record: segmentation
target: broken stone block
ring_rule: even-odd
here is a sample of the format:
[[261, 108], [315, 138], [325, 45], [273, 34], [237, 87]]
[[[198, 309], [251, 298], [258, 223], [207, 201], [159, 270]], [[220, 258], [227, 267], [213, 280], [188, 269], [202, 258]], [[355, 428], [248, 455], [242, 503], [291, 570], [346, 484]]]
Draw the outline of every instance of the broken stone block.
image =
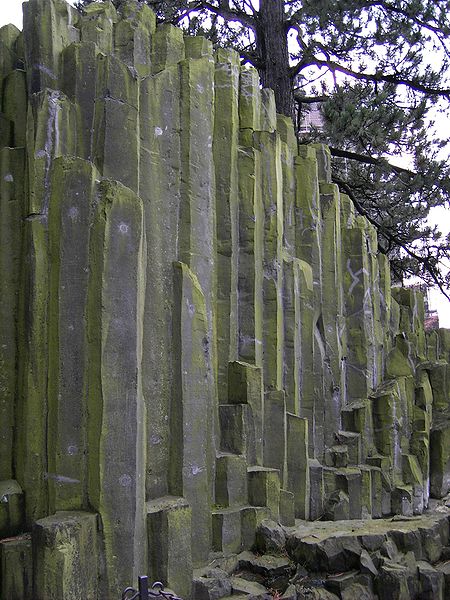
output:
[[450, 562], [446, 561], [447, 562], [436, 564], [438, 565], [434, 565], [435, 569], [442, 573], [444, 577], [444, 598], [450, 597]]
[[280, 492], [280, 485], [279, 470], [256, 466], [248, 468], [248, 485], [249, 503], [254, 506], [266, 506], [270, 511], [274, 519], [278, 520], [279, 514]]
[[183, 32], [181, 29], [167, 23], [163, 23], [158, 25], [155, 32], [152, 37], [152, 55], [151, 59], [152, 73], [156, 74], [184, 60], [185, 56], [185, 50]]
[[225, 509], [212, 511], [212, 550], [227, 554], [240, 552], [242, 546], [241, 523], [241, 508], [227, 508]]
[[28, 92], [32, 94], [46, 89], [58, 89], [61, 56], [62, 50], [72, 42], [79, 40], [79, 31], [73, 25], [78, 19], [78, 14], [75, 9], [63, 0], [36, 0], [25, 5], [23, 24], [25, 42], [28, 88]]
[[419, 575], [420, 597], [426, 600], [445, 600], [444, 589], [445, 582], [443, 573], [425, 561], [419, 561], [417, 564]]
[[450, 525], [448, 519], [444, 517], [436, 520], [431, 520], [427, 523], [425, 522], [419, 529], [422, 540], [422, 547], [424, 555], [424, 559], [431, 563], [437, 562], [441, 557], [444, 548], [448, 542], [450, 534]]
[[360, 560], [360, 569], [361, 573], [370, 575], [371, 577], [375, 577], [378, 575], [378, 571], [375, 566], [373, 561], [369, 553], [365, 549], [361, 551]]
[[270, 518], [270, 510], [266, 507], [244, 507], [241, 511], [241, 522], [242, 546], [244, 549], [248, 549], [252, 548], [255, 542], [257, 529], [263, 520]]
[[263, 554], [274, 554], [276, 555], [285, 553], [286, 536], [282, 527], [277, 523], [269, 519], [265, 519], [257, 526], [256, 534], [255, 547], [257, 551]]
[[21, 32], [14, 24], [7, 24], [0, 28], [0, 45], [2, 46], [3, 50], [0, 57], [0, 78], [3, 78], [14, 69], [18, 67], [17, 60], [23, 58], [23, 56], [19, 56], [17, 52], [18, 48], [18, 41]]
[[394, 478], [401, 478], [402, 471], [401, 452], [401, 437], [400, 422], [396, 415], [400, 415], [401, 411], [401, 393], [396, 381], [385, 384], [371, 395], [374, 425], [374, 438], [376, 449], [383, 456], [390, 458], [390, 470]]
[[363, 519], [370, 519], [374, 512], [372, 504], [372, 500], [376, 492], [373, 491], [373, 472], [372, 468], [368, 467], [364, 465], [360, 465], [359, 468], [361, 472], [361, 514]]
[[286, 476], [286, 456], [287, 420], [285, 395], [284, 391], [270, 391], [265, 393], [264, 400], [264, 423], [263, 464], [267, 467], [279, 470], [280, 475], [280, 482], [283, 486]]
[[391, 501], [392, 513], [407, 516], [413, 516], [413, 495], [412, 486], [408, 486], [395, 486], [391, 494]]
[[28, 533], [21, 536], [0, 541], [0, 597], [10, 600], [20, 600], [33, 597], [32, 583], [33, 581], [33, 571], [31, 537]]
[[279, 515], [280, 521], [282, 525], [290, 527], [295, 525], [295, 498], [293, 493], [286, 490], [280, 489], [280, 500]]
[[355, 600], [356, 597], [359, 600], [377, 600], [377, 596], [373, 593], [371, 584], [370, 586], [363, 584], [357, 582], [350, 585], [343, 590], [341, 594], [341, 600]]
[[217, 505], [225, 507], [240, 506], [247, 504], [248, 500], [247, 479], [247, 464], [245, 459], [242, 455], [226, 454], [222, 454], [217, 457], [216, 461], [215, 484], [215, 500]]
[[254, 422], [252, 410], [250, 406], [246, 404], [224, 404], [219, 406], [219, 417], [221, 437], [221, 451], [229, 453], [243, 455], [248, 464], [252, 465], [256, 463], [256, 455], [255, 432]]
[[356, 536], [343, 534], [326, 536], [310, 534], [306, 536], [304, 532], [298, 534], [294, 530], [294, 534], [289, 537], [286, 544], [286, 548], [290, 557], [296, 562], [304, 565], [306, 569], [314, 571], [325, 571], [328, 573], [341, 573], [353, 569], [359, 568], [361, 550], [361, 546]]
[[[97, 515], [84, 512], [68, 512], [62, 511], [50, 516], [36, 521], [33, 526], [32, 535], [34, 575], [34, 593], [33, 597], [37, 600], [55, 600], [63, 598], [96, 598], [99, 593], [99, 560], [100, 545], [97, 538]], [[133, 573], [129, 573], [127, 577], [132, 577]], [[125, 580], [122, 585], [127, 586]]]
[[110, 1], [98, 3], [92, 3], [85, 8], [85, 13], [81, 20], [81, 40], [84, 42], [94, 42], [102, 52], [110, 54], [113, 48], [113, 33], [114, 25], [118, 20], [118, 16], [114, 6]]
[[324, 519], [335, 521], [340, 520], [348, 520], [350, 516], [349, 498], [347, 493], [342, 490], [335, 490], [328, 496], [324, 506]]
[[349, 456], [348, 447], [345, 445], [341, 445], [339, 446], [332, 446], [328, 451], [330, 466], [338, 468], [348, 467], [349, 463]]
[[277, 127], [277, 117], [275, 99], [274, 93], [272, 89], [268, 88], [262, 88], [261, 91], [261, 120], [260, 129], [261, 131], [274, 132]]
[[441, 498], [447, 494], [450, 490], [450, 423], [445, 421], [432, 427], [430, 438], [430, 495], [435, 498]]
[[150, 501], [146, 503], [149, 562], [150, 567], [149, 576], [152, 580], [161, 581], [167, 586], [182, 597], [189, 597], [191, 593], [192, 565], [192, 553], [191, 546], [197, 542], [192, 537], [191, 517], [192, 511], [186, 499], [167, 496]]
[[315, 149], [318, 163], [318, 178], [319, 182], [331, 183], [331, 155], [328, 147], [323, 144], [311, 144], [311, 147]]
[[217, 600], [231, 594], [232, 589], [230, 580], [227, 572], [219, 568], [208, 568], [206, 569], [197, 569], [194, 573], [194, 577], [192, 583], [192, 597], [198, 600]]
[[412, 530], [392, 530], [389, 534], [395, 543], [396, 547], [403, 553], [413, 552], [416, 560], [420, 560], [424, 558], [424, 553], [422, 545], [422, 539], [420, 530], [414, 527]]
[[130, 3], [122, 5], [121, 14], [121, 20], [114, 26], [114, 50], [130, 69], [135, 69], [140, 77], [144, 77], [150, 74], [151, 70], [151, 43], [156, 27], [156, 16], [152, 10], [146, 5], [141, 3], [137, 4]]
[[249, 595], [253, 597], [255, 596], [259, 597], [263, 595], [267, 594], [267, 589], [262, 585], [258, 583], [253, 581], [249, 581], [245, 579], [240, 577], [235, 576], [231, 578], [231, 583], [233, 595], [238, 594], [245, 594]]
[[305, 519], [309, 519], [311, 490], [310, 485], [310, 466], [308, 462], [308, 420], [300, 417], [286, 412], [287, 426], [287, 434], [286, 438], [287, 446], [287, 489], [294, 494], [295, 512], [296, 518]]
[[252, 130], [256, 131], [260, 129], [261, 115], [261, 95], [258, 72], [254, 68], [246, 66], [241, 68], [240, 84], [239, 109], [240, 128]]
[[386, 360], [386, 374], [388, 378], [393, 379], [400, 377], [407, 377], [413, 375], [415, 370], [412, 354], [412, 348], [409, 342], [405, 339], [404, 334], [396, 336], [395, 346], [389, 353]]
[[[342, 490], [348, 495], [349, 501], [349, 519], [358, 519], [362, 518], [363, 510], [363, 480], [361, 470], [354, 468], [349, 468], [336, 471], [336, 484], [338, 488]], [[372, 514], [366, 510], [368, 509], [365, 505], [365, 514]]]
[[378, 576], [375, 581], [375, 587], [380, 600], [408, 600], [411, 598], [408, 585], [409, 575], [408, 568], [402, 565], [394, 563], [384, 563], [381, 568]]
[[262, 576], [266, 579], [274, 579], [292, 573], [293, 566], [291, 561], [286, 556], [273, 556], [269, 554], [265, 554], [260, 556], [249, 552], [243, 552], [238, 555], [238, 569]]
[[414, 455], [408, 454], [403, 454], [403, 479], [405, 483], [412, 486], [412, 492], [413, 496], [412, 500], [413, 506], [413, 514], [421, 514], [424, 509], [424, 493], [423, 476], [417, 459]]
[[444, 411], [448, 408], [449, 402], [449, 387], [450, 389], [449, 381], [450, 377], [449, 375], [450, 369], [448, 363], [441, 361], [432, 364], [429, 373], [430, 382], [433, 394], [433, 410]]
[[106, 56], [101, 54], [97, 56], [98, 68], [98, 81], [97, 86], [101, 91], [95, 102], [93, 142], [92, 154], [94, 162], [103, 175], [119, 181], [137, 193], [139, 188], [138, 157], [138, 139], [139, 133], [138, 110], [138, 88], [137, 77], [133, 75], [126, 65], [113, 55]]
[[0, 481], [0, 539], [14, 536], [23, 531], [24, 525], [24, 497], [22, 489], [16, 480], [12, 480]]
[[347, 447], [348, 453], [349, 464], [353, 465], [357, 465], [361, 463], [361, 435], [357, 433], [345, 431], [337, 431], [336, 438], [339, 443]]
[[368, 590], [371, 583], [371, 577], [356, 570], [355, 570], [341, 574], [328, 576], [325, 582], [326, 588], [332, 592], [337, 594], [340, 598], [343, 598], [345, 594], [350, 588], [354, 589], [356, 585], [360, 586], [363, 590]]
[[324, 494], [324, 489], [323, 468], [317, 459], [308, 459], [310, 486], [310, 495], [309, 518], [314, 521], [320, 518], [323, 512]]

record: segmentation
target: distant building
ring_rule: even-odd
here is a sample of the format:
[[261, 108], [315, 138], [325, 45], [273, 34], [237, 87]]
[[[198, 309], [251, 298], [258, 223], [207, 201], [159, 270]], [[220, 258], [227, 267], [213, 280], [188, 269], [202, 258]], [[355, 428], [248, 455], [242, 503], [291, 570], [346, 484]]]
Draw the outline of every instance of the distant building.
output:
[[320, 109], [321, 103], [313, 103], [311, 104], [303, 104], [301, 107], [301, 114], [299, 126], [299, 134], [306, 134], [314, 127], [319, 129], [323, 129], [323, 117]]
[[416, 284], [410, 287], [418, 290], [422, 292], [424, 296], [424, 304], [425, 312], [424, 323], [425, 331], [430, 331], [434, 330], [439, 329], [439, 319], [438, 312], [430, 307], [429, 296], [429, 287], [425, 284]]

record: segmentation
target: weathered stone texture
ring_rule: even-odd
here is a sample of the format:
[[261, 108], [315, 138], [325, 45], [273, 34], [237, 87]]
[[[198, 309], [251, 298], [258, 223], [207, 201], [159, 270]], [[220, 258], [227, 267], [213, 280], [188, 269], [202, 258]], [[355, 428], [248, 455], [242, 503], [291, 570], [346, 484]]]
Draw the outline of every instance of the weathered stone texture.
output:
[[[376, 231], [331, 180], [331, 154], [324, 145], [298, 145], [292, 121], [276, 113], [273, 91], [261, 88], [256, 70], [241, 66], [237, 54], [201, 38], [184, 37], [180, 28], [159, 24], [149, 7], [136, 0], [93, 2], [81, 14], [63, 0], [30, 0], [25, 5], [24, 33], [11, 26], [0, 28], [0, 474], [1, 596], [70, 599], [116, 597], [144, 571], [186, 599], [216, 600], [232, 593], [235, 599], [267, 589], [231, 575], [233, 559], [228, 558], [227, 576], [198, 574], [191, 590], [192, 569], [209, 560], [209, 553], [235, 554], [251, 547], [283, 553], [287, 534], [269, 518], [291, 528], [297, 519], [374, 520], [394, 514], [415, 518], [450, 491], [450, 332], [442, 329], [425, 336], [423, 296], [416, 289], [391, 288], [389, 260], [378, 252]], [[386, 589], [441, 598], [447, 575], [433, 566], [444, 554], [446, 527], [393, 534], [365, 546], [347, 536], [331, 541], [303, 538], [287, 544], [293, 558], [330, 571], [345, 571], [314, 592], [316, 598], [384, 597]], [[294, 584], [284, 587], [272, 582], [285, 600], [294, 600]]]

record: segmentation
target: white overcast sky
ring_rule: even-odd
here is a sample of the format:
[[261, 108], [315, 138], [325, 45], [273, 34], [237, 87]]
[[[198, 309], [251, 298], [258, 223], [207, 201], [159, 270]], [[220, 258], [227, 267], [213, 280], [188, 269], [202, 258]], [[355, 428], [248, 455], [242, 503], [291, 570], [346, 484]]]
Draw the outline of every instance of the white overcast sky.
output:
[[[14, 23], [20, 30], [22, 27], [22, 0], [0, 0], [0, 27], [8, 23]], [[446, 298], [437, 290], [431, 290], [430, 295], [431, 307], [437, 309], [439, 314], [441, 326], [450, 328], [450, 304]], [[438, 224], [441, 231], [445, 234], [450, 231], [450, 209], [439, 208], [433, 210], [432, 220]], [[443, 128], [447, 128], [447, 123], [445, 123]], [[73, 5], [75, 0], [70, 0]]]

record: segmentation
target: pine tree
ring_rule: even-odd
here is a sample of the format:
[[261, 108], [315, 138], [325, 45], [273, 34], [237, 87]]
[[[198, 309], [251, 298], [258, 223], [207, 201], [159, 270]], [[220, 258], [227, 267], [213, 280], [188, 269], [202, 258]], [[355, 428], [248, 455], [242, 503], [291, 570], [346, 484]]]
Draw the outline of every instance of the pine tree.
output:
[[[450, 50], [450, 0], [279, 0], [142, 0], [154, 9], [159, 19], [181, 25], [190, 33], [207, 35], [218, 46], [232, 47], [239, 51], [243, 62], [258, 68], [262, 86], [274, 89], [278, 112], [292, 116], [299, 123], [312, 102], [320, 104], [324, 125], [299, 136], [300, 142], [319, 141], [329, 144], [333, 157], [333, 176], [340, 188], [351, 196], [358, 211], [366, 216], [378, 228], [380, 249], [390, 256], [395, 279], [401, 281], [412, 273], [448, 292], [450, 288], [450, 278], [442, 273], [441, 260], [450, 258], [450, 239], [444, 239], [436, 229], [427, 225], [426, 218], [432, 206], [448, 206], [450, 201], [450, 173], [447, 161], [441, 158], [448, 141], [433, 134], [430, 114], [447, 113], [450, 96], [449, 70]], [[399, 167], [396, 159], [407, 156], [410, 167]], [[81, 0], [79, 9], [95, 0]], [[113, 0], [119, 9], [122, 0]]]

